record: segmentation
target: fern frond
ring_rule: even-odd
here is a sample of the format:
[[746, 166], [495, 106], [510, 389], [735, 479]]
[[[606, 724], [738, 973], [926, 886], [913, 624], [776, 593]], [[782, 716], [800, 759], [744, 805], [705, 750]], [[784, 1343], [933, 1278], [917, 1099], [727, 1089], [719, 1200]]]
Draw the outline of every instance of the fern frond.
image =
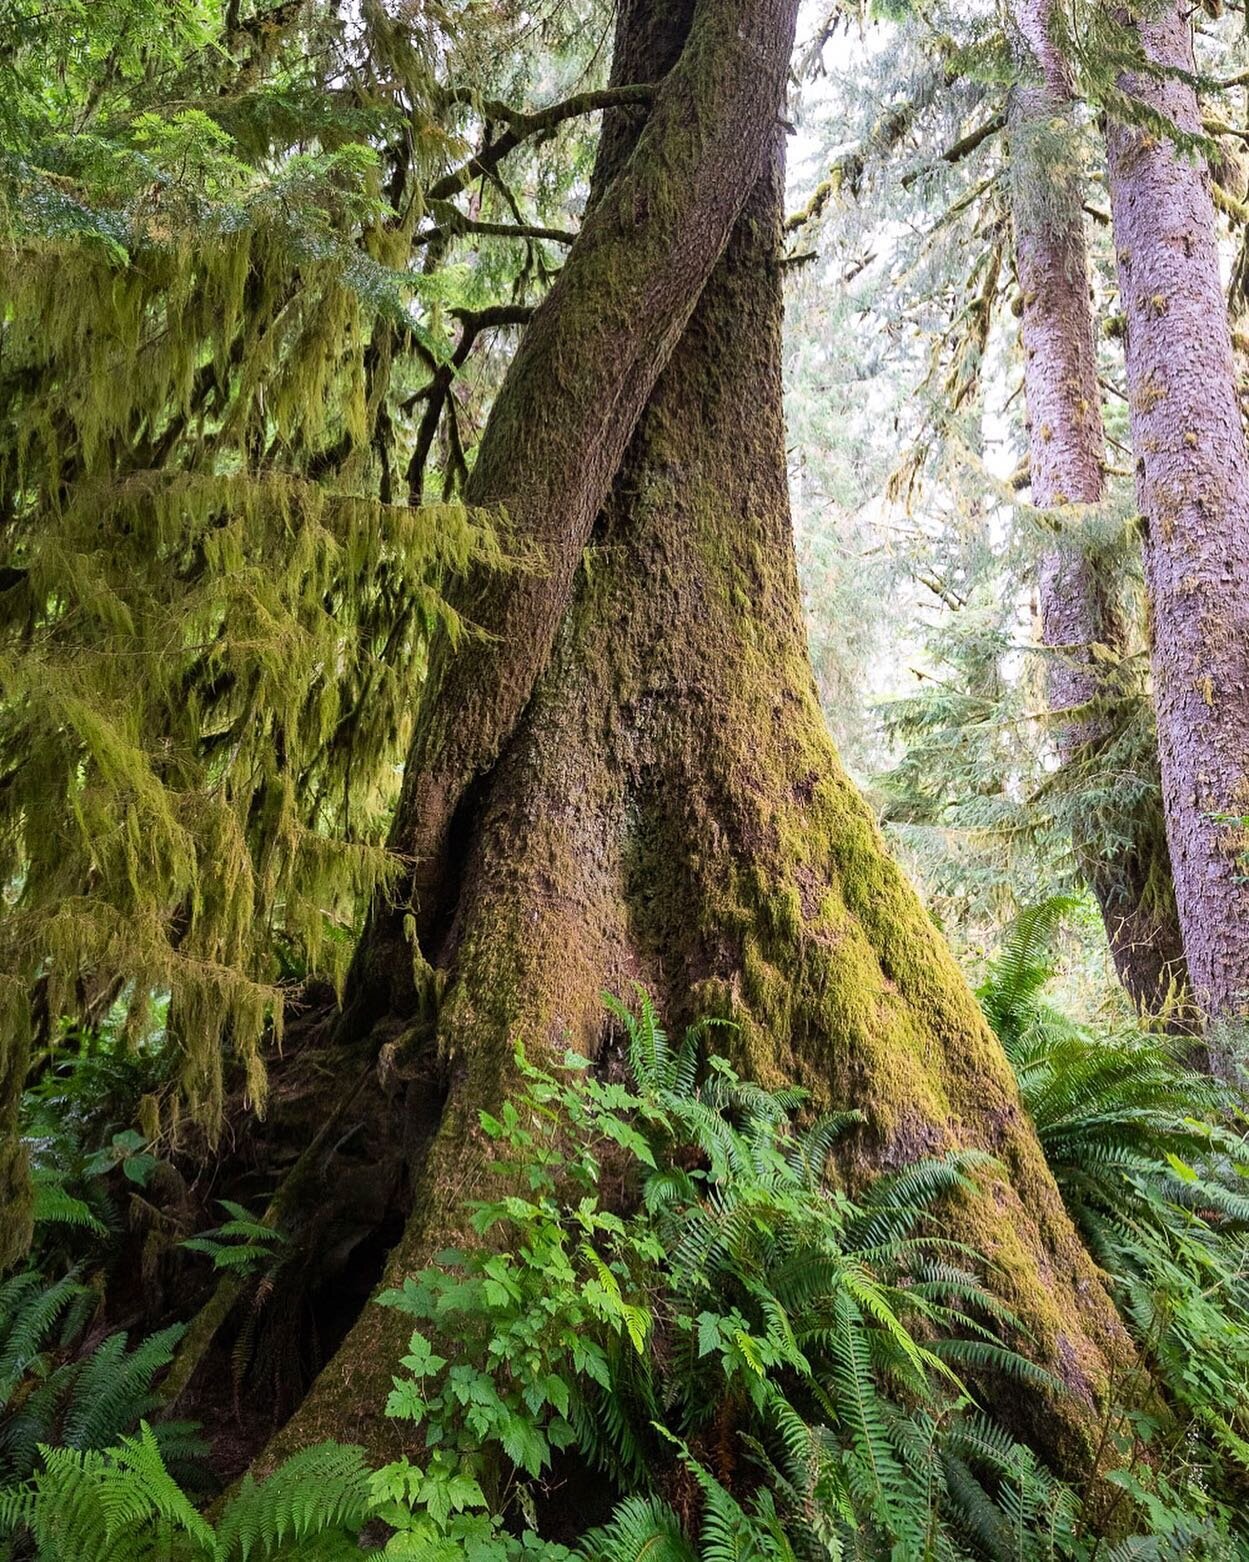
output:
[[262, 1483], [247, 1476], [217, 1524], [216, 1543], [221, 1557], [265, 1555], [288, 1542], [304, 1543], [317, 1533], [359, 1528], [368, 1516], [370, 1498], [367, 1463], [360, 1447], [330, 1442], [300, 1450], [285, 1461]]
[[616, 1505], [607, 1524], [588, 1533], [581, 1541], [577, 1554], [588, 1562], [698, 1562], [698, 1554], [683, 1533], [679, 1519], [672, 1509], [656, 1498], [633, 1496]]
[[35, 1271], [21, 1273], [0, 1284], [0, 1407], [6, 1404], [19, 1380], [37, 1364], [58, 1322], [74, 1300], [88, 1292], [78, 1280], [76, 1271], [72, 1270], [60, 1279], [47, 1285]]

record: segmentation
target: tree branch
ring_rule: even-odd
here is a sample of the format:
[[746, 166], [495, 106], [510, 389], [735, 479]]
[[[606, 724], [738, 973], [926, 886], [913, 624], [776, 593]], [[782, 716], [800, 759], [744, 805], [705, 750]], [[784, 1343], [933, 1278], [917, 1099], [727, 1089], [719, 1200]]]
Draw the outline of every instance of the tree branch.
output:
[[[533, 313], [532, 305], [496, 305], [477, 310], [456, 307], [450, 314], [461, 323], [461, 334], [450, 362], [437, 366], [429, 383], [405, 402], [405, 410], [412, 410], [419, 400], [427, 400], [406, 474], [410, 505], [419, 505], [423, 498], [425, 470], [436, 433], [457, 372], [463, 367], [479, 334], [488, 329], [526, 324]], [[463, 467], [466, 481], [467, 464], [460, 444], [458, 458]], [[453, 446], [453, 462], [458, 454]], [[458, 427], [454, 436], [458, 442]]]
[[786, 219], [783, 230], [787, 233], [795, 232], [821, 215], [829, 200], [847, 186], [856, 193], [864, 172], [869, 152], [890, 152], [902, 139], [913, 123], [918, 111], [918, 104], [910, 101], [886, 111], [873, 127], [866, 140], [834, 161], [827, 176], [817, 187], [804, 207]]
[[450, 311], [451, 315], [460, 322], [463, 330], [453, 358], [456, 367], [461, 366], [477, 335], [484, 330], [508, 326], [521, 326], [527, 324], [534, 311], [534, 306], [515, 304], [499, 304], [476, 310], [465, 308], [455, 308]]
[[441, 216], [438, 225], [419, 232], [412, 241], [415, 248], [467, 233], [488, 236], [547, 241], [569, 245], [575, 241], [576, 233], [570, 230], [522, 223], [489, 222], [472, 219], [452, 208], [446, 214]]
[[940, 164], [953, 165], [970, 155], [989, 139], [1006, 126], [1006, 114], [999, 112], [978, 128], [961, 137], [942, 152], [937, 159], [905, 174], [900, 181], [904, 188], [908, 188], [925, 175], [934, 171]]
[[[441, 177], [426, 194], [430, 201], [448, 200], [479, 178], [490, 175], [500, 162], [526, 139], [555, 129], [566, 120], [613, 107], [647, 105], [652, 101], [656, 88], [650, 84], [635, 84], [579, 93], [545, 109], [525, 114], [493, 99], [477, 104], [486, 121], [503, 122], [508, 127], [499, 138], [458, 168]], [[474, 96], [463, 88], [446, 94], [448, 103], [475, 103]]]
[[1237, 224], [1249, 223], [1249, 206], [1235, 197], [1216, 181], [1211, 181], [1211, 192], [1215, 206]]

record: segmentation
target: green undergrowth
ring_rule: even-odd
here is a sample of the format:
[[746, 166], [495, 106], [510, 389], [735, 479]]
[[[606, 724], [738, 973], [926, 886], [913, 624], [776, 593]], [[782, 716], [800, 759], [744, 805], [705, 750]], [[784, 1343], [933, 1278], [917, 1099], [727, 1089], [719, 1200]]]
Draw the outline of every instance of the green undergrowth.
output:
[[[1090, 1510], [988, 1412], [1018, 1396], [1061, 1388], [1003, 1339], [1020, 1335], [981, 1256], [942, 1234], [941, 1202], [994, 1168], [974, 1152], [925, 1160], [877, 1178], [852, 1202], [829, 1176], [835, 1147], [859, 1120], [851, 1111], [812, 1119], [800, 1091], [760, 1089], [716, 1056], [709, 1023], [671, 1044], [642, 993], [634, 1012], [609, 999], [627, 1039], [627, 1059], [599, 1068], [572, 1054], [552, 1068], [517, 1055], [524, 1087], [481, 1127], [494, 1150], [497, 1196], [468, 1207], [473, 1239], [378, 1298], [413, 1322], [386, 1409], [404, 1430], [408, 1457], [372, 1470], [359, 1449], [326, 1443], [299, 1453], [261, 1484], [248, 1479], [205, 1517], [186, 1482], [180, 1434], [135, 1397], [129, 1419], [72, 1439], [54, 1422], [0, 1495], [0, 1557], [54, 1559], [330, 1558], [373, 1550], [392, 1558], [715, 1562], [751, 1558], [1029, 1559], [1232, 1558], [1246, 1554], [1235, 1497], [1243, 1473], [1240, 1256], [1242, 1158], [1228, 1098], [1179, 1095], [1193, 1080], [1152, 1037], [1098, 1043], [1044, 1011], [1034, 928], [1004, 953], [981, 995], [1011, 1054], [1069, 1207], [1109, 1274], [1160, 1388], [1150, 1412], [1108, 1424], [1112, 1495]], [[162, 1336], [66, 1353], [54, 1347], [85, 1305], [73, 1274], [48, 1301], [49, 1277], [26, 1271], [0, 1297], [45, 1312], [43, 1364], [27, 1350], [22, 1371], [32, 1397], [64, 1370], [116, 1379], [168, 1346]]]
[[[1187, 1063], [1184, 1039], [1127, 1026], [1107, 1036], [1075, 1022], [1048, 1002], [1044, 993], [1055, 967], [1053, 945], [1067, 903], [1057, 898], [1024, 912], [1011, 929], [979, 995], [1010, 1060], [1047, 1159], [1076, 1227], [1105, 1274], [1141, 1351], [1141, 1370], [1161, 1392], [1166, 1413], [1136, 1409], [1131, 1418], [1133, 1440], [1116, 1481], [1148, 1507], [1156, 1496], [1142, 1489], [1135, 1473], [1145, 1466], [1161, 1471], [1160, 1487], [1177, 1483], [1197, 1510], [1241, 1512], [1249, 1501], [1249, 1148], [1245, 1136], [1245, 1101], [1237, 1091]], [[1124, 1383], [1118, 1390], [1124, 1402], [1140, 1402], [1139, 1385]]]

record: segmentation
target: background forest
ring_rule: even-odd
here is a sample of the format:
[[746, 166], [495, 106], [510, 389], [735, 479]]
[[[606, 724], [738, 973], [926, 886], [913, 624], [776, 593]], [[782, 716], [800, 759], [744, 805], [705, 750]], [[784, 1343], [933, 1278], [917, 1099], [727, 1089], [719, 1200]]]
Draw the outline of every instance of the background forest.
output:
[[759, 1558], [1249, 1558], [1249, 867], [1249, 443], [1249, 55], [1243, 6], [705, 0], [0, 0], [0, 1557], [56, 1562], [349, 1557], [711, 1562]]

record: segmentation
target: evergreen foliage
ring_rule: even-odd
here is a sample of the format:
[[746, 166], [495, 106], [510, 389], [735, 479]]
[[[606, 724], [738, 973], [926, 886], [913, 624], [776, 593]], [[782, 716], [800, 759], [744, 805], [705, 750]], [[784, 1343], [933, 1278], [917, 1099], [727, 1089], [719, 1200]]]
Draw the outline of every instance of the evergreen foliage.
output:
[[[29, 1233], [29, 1195], [11, 1127], [31, 1042], [47, 1039], [64, 1017], [95, 1024], [120, 997], [130, 1038], [143, 1037], [157, 1006], [176, 1068], [167, 1106], [219, 1123], [229, 1049], [244, 1063], [252, 1102], [264, 1105], [263, 1042], [282, 1033], [281, 983], [305, 975], [341, 980], [360, 909], [395, 867], [380, 845], [431, 636], [464, 632], [439, 590], [450, 572], [517, 565], [499, 517], [467, 513], [456, 497], [471, 446], [476, 395], [450, 396], [480, 335], [521, 318], [552, 270], [494, 159], [480, 218], [505, 207], [474, 268], [452, 264], [452, 245], [475, 225], [454, 201], [473, 181], [472, 141], [492, 115], [508, 114], [540, 207], [559, 206], [584, 162], [524, 150], [540, 129], [554, 142], [568, 114], [541, 125], [483, 94], [532, 86], [523, 10], [448, 0], [399, 18], [382, 5], [193, 3], [46, 7], [9, 0], [0, 9], [7, 89], [0, 115], [0, 299], [4, 367], [0, 375], [0, 1100], [0, 1257], [19, 1253]], [[539, 27], [556, 60], [594, 10], [589, 0]], [[448, 481], [425, 483], [434, 435], [448, 454]]]

